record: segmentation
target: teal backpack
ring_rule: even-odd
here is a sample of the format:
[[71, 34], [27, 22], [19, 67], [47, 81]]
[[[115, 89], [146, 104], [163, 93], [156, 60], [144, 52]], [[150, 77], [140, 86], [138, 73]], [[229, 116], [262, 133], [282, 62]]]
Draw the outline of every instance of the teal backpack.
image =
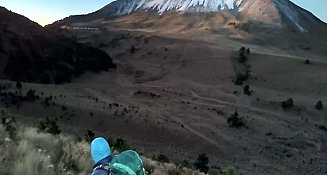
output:
[[130, 150], [128, 150], [121, 153], [113, 158], [110, 164], [110, 166], [111, 172], [110, 170], [111, 175], [146, 175], [146, 174], [143, 167], [143, 162], [139, 154], [134, 151]]

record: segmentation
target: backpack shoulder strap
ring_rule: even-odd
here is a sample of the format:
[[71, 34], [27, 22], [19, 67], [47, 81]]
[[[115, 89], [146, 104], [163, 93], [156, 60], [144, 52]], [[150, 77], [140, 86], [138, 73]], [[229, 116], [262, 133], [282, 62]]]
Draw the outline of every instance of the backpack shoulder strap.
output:
[[110, 164], [101, 164], [97, 166], [93, 169], [93, 171], [100, 170], [104, 170], [108, 172], [109, 175], [111, 169]]

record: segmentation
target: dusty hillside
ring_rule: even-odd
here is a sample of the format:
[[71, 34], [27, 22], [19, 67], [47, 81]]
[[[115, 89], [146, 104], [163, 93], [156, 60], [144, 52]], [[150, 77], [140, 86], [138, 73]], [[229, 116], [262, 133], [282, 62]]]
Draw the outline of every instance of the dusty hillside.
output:
[[[11, 105], [10, 110], [21, 115], [28, 116], [25, 120], [49, 117], [58, 120], [59, 125], [88, 129], [108, 135], [125, 138], [133, 146], [147, 155], [163, 153], [176, 162], [186, 160], [193, 161], [200, 153], [207, 153], [212, 166], [233, 166], [243, 174], [297, 174], [301, 172], [312, 172], [323, 175], [326, 171], [324, 158], [326, 154], [326, 127], [325, 109], [317, 110], [315, 106], [319, 100], [326, 104], [325, 94], [326, 62], [318, 56], [314, 59], [291, 55], [277, 47], [270, 47], [246, 44], [223, 37], [205, 39], [198, 37], [187, 39], [186, 35], [155, 35], [145, 32], [125, 30], [109, 30], [104, 32], [89, 32], [77, 31], [80, 42], [88, 42], [112, 54], [117, 67], [116, 73], [103, 73], [99, 75], [88, 74], [65, 86], [23, 84], [23, 92], [31, 88], [43, 98], [52, 96], [49, 106], [45, 106], [43, 100], [22, 104], [19, 109]], [[251, 53], [245, 65], [238, 63], [238, 50], [241, 46], [250, 47]], [[235, 85], [238, 73], [244, 73], [245, 67], [250, 68], [250, 77], [241, 85]], [[235, 116], [242, 119], [245, 126], [231, 127], [228, 119]], [[295, 106], [284, 110], [281, 103], [292, 97]], [[249, 84], [251, 95], [244, 94], [244, 86]], [[310, 59], [309, 64], [305, 64], [306, 59]], [[232, 115], [237, 111], [238, 115]]]

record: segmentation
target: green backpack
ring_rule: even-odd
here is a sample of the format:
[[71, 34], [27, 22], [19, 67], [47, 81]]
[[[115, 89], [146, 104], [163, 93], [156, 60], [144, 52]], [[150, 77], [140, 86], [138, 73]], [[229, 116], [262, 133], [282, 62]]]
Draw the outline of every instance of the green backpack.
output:
[[111, 174], [114, 175], [146, 175], [143, 166], [143, 162], [139, 154], [134, 151], [130, 150], [128, 150], [121, 153], [112, 159], [111, 164]]

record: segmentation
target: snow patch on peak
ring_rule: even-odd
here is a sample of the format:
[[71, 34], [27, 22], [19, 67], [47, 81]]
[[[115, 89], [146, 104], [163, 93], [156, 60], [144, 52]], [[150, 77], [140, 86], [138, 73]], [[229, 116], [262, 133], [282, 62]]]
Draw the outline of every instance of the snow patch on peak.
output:
[[223, 9], [235, 9], [237, 6], [242, 0], [147, 0], [149, 1], [144, 1], [143, 9], [151, 9], [158, 10], [159, 13], [163, 13], [166, 11], [172, 10], [174, 9], [178, 11], [187, 11], [189, 8], [198, 6], [203, 7], [208, 11], [217, 11]]
[[181, 11], [179, 12], [187, 11], [193, 8], [201, 7], [202, 11], [207, 12], [213, 12], [225, 9], [237, 9], [241, 4], [243, 0], [125, 0], [121, 7], [122, 7], [117, 13], [116, 15], [121, 15], [130, 13], [134, 11], [141, 10], [146, 10], [148, 9], [158, 11], [159, 14], [162, 14], [167, 11], [172, 10]]

